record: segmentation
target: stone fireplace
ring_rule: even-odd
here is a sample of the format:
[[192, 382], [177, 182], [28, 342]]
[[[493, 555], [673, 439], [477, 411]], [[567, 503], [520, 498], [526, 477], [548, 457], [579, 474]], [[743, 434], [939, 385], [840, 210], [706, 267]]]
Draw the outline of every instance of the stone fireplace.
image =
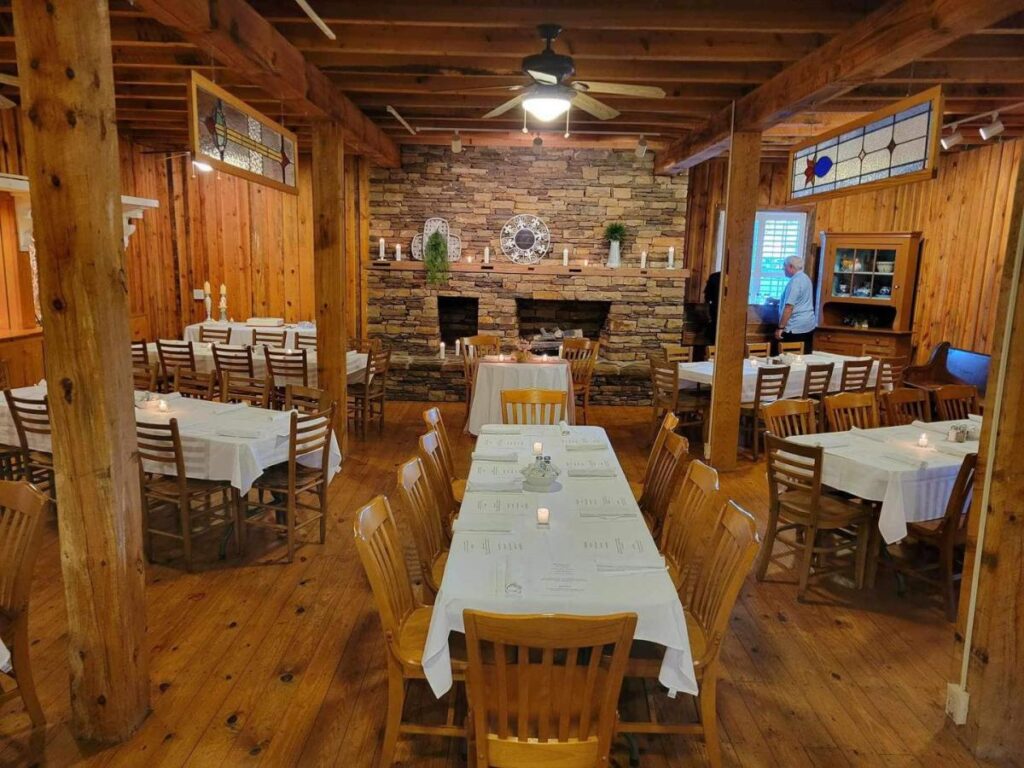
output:
[[542, 329], [549, 331], [560, 330], [580, 330], [583, 337], [597, 341], [606, 330], [607, 319], [611, 303], [606, 301], [537, 299], [525, 297], [516, 297], [515, 304], [520, 337], [528, 339], [541, 333]]
[[479, 300], [473, 297], [455, 296], [439, 296], [437, 298], [439, 332], [441, 341], [453, 349], [456, 340], [464, 337], [477, 335], [478, 331]]

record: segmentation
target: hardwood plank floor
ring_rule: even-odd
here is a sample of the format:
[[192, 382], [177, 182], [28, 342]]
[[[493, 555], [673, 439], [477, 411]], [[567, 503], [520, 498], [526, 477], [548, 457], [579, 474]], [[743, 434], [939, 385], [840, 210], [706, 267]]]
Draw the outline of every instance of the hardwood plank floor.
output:
[[[70, 736], [66, 622], [55, 524], [49, 527], [33, 584], [31, 626], [33, 665], [49, 727], [33, 735], [18, 701], [0, 707], [0, 765], [177, 766], [373, 766], [386, 704], [384, 648], [375, 609], [352, 543], [352, 511], [380, 492], [393, 496], [395, 467], [412, 452], [421, 429], [422, 403], [390, 403], [385, 435], [352, 440], [344, 471], [331, 487], [327, 545], [305, 545], [292, 565], [260, 564], [258, 551], [245, 560], [216, 561], [215, 542], [202, 550], [207, 567], [191, 575], [171, 564], [149, 566], [147, 590], [152, 713], [130, 742], [107, 749], [77, 742]], [[747, 579], [723, 651], [727, 673], [718, 684], [724, 760], [727, 766], [981, 766], [959, 742], [943, 715], [945, 684], [952, 668], [953, 626], [946, 622], [938, 600], [918, 586], [902, 599], [883, 573], [875, 590], [859, 593], [838, 579], [822, 584], [803, 605], [795, 600], [795, 581], [785, 561], [762, 583]], [[650, 413], [644, 408], [593, 407], [593, 421], [606, 427], [628, 476], [639, 480], [647, 457]], [[454, 740], [411, 738], [400, 744], [401, 764], [445, 768], [465, 765], [462, 746]], [[701, 745], [681, 738], [641, 738], [642, 765], [663, 768], [704, 764]], [[747, 464], [722, 479], [727, 491], [764, 524], [766, 509], [763, 465]], [[456, 445], [457, 468], [465, 474], [473, 440], [456, 432], [462, 421], [462, 405], [442, 408]], [[421, 717], [443, 718], [443, 709], [423, 686], [409, 702]], [[657, 697], [664, 718], [689, 717], [690, 704]], [[624, 707], [642, 706], [639, 692], [632, 689]], [[617, 765], [628, 765], [624, 744], [615, 753]]]

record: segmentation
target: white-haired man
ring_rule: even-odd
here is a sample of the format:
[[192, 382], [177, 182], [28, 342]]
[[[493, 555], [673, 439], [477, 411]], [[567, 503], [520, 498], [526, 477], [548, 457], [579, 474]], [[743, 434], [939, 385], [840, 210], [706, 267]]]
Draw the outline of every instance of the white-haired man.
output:
[[777, 340], [789, 342], [803, 342], [805, 352], [809, 352], [816, 324], [816, 314], [814, 304], [814, 294], [812, 280], [803, 272], [804, 260], [797, 256], [790, 256], [785, 259], [784, 272], [789, 279], [783, 291], [780, 304], [781, 312], [779, 324], [775, 334]]

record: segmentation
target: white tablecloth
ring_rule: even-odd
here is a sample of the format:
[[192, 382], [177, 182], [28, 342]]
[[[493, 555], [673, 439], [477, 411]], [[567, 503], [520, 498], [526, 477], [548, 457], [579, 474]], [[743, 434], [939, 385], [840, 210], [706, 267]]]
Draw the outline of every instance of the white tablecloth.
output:
[[[145, 422], [166, 423], [172, 418], [177, 418], [182, 441], [187, 476], [196, 479], [227, 480], [242, 493], [247, 493], [256, 479], [267, 467], [288, 460], [289, 413], [248, 407], [243, 404], [227, 404], [184, 398], [172, 393], [157, 396], [166, 400], [170, 409], [159, 412], [156, 400], [136, 409], [137, 419]], [[0, 398], [0, 443], [18, 445], [18, 437], [6, 400]], [[331, 477], [340, 469], [341, 455], [336, 439], [332, 437], [328, 471]], [[33, 436], [29, 443], [32, 449], [49, 453], [52, 449], [49, 438]], [[45, 386], [36, 385], [15, 390], [18, 395], [40, 398], [45, 394]], [[260, 434], [252, 437], [220, 435], [220, 431], [255, 430]], [[299, 459], [303, 463], [317, 466], [321, 458], [317, 455]]]
[[[215, 371], [215, 362], [210, 344], [196, 341], [192, 344], [197, 370], [201, 372]], [[347, 354], [346, 361], [349, 383], [360, 381], [365, 371], [369, 355], [350, 350]], [[317, 351], [307, 348], [306, 355], [309, 387], [317, 387]], [[266, 374], [266, 365], [263, 347], [253, 347], [254, 375], [263, 378]], [[155, 342], [147, 345], [151, 362], [159, 362], [158, 350]], [[275, 382], [275, 386], [283, 386], [289, 382], [278, 376], [279, 380]]]
[[[807, 364], [835, 363], [835, 367], [829, 383], [829, 391], [839, 391], [845, 361], [867, 359], [820, 352], [803, 355], [803, 362], [791, 364], [784, 397], [789, 398], [800, 397], [803, 391]], [[693, 363], [682, 363], [678, 364], [681, 390], [685, 383], [711, 386], [713, 378], [714, 364], [713, 360]], [[755, 395], [757, 374], [760, 367], [773, 367], [764, 361], [748, 359], [744, 361], [743, 372], [742, 402], [752, 402]], [[869, 377], [869, 385], [874, 385], [878, 364], [876, 360]]]
[[[879, 529], [887, 544], [897, 541], [907, 536], [907, 523], [936, 519], [943, 516], [958, 471], [966, 454], [979, 452], [979, 441], [961, 443], [947, 442], [946, 437], [949, 426], [957, 422], [933, 422], [907, 426], [811, 435], [789, 438], [794, 442], [810, 445], [821, 445], [824, 449], [822, 480], [823, 484], [863, 499], [881, 502]], [[917, 442], [922, 433], [927, 435], [929, 447], [918, 447]]]
[[568, 361], [552, 357], [526, 363], [481, 360], [477, 365], [472, 402], [466, 428], [469, 433], [477, 435], [484, 424], [501, 424], [502, 420], [500, 397], [501, 391], [515, 389], [539, 389], [562, 390], [569, 393], [567, 421], [573, 423], [574, 403], [571, 370]]
[[[452, 686], [449, 633], [464, 631], [463, 611], [468, 608], [509, 614], [554, 613], [597, 615], [633, 611], [639, 616], [635, 636], [667, 648], [659, 679], [670, 690], [696, 694], [697, 686], [682, 606], [603, 429], [596, 427], [571, 427], [570, 437], [564, 439], [558, 427], [526, 427], [515, 434], [483, 434], [477, 442], [477, 451], [518, 453], [517, 462], [473, 461], [445, 572], [436, 600], [423, 655], [423, 672], [438, 697]], [[560, 486], [552, 493], [496, 493], [473, 490], [474, 483], [511, 477], [530, 462], [533, 441], [543, 441], [544, 451], [561, 470]], [[581, 477], [568, 475], [589, 464], [604, 465], [613, 473], [611, 477]], [[603, 449], [565, 451], [565, 440], [582, 439], [603, 443]], [[550, 530], [536, 526], [537, 506], [550, 508]]]
[[186, 326], [183, 337], [187, 341], [200, 342], [200, 326], [217, 329], [232, 328], [230, 344], [246, 344], [251, 345], [253, 341], [252, 330], [280, 331], [286, 330], [286, 348], [295, 348], [295, 334], [300, 333], [306, 336], [316, 336], [315, 324], [304, 325], [294, 324], [287, 324], [280, 326], [250, 326], [245, 323], [209, 321]]

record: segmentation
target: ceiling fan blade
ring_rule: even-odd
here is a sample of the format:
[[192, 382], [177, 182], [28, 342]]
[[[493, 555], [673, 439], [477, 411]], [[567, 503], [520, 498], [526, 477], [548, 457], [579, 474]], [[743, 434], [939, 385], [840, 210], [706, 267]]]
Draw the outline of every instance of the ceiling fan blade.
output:
[[609, 106], [591, 97], [584, 93], [579, 92], [572, 101], [572, 105], [600, 119], [605, 120], [616, 118], [620, 115], [620, 112]]
[[582, 85], [587, 92], [611, 94], [645, 98], [665, 98], [666, 92], [660, 87], [590, 81], [582, 81], [578, 80], [573, 82], [573, 86]]
[[445, 94], [452, 94], [476, 92], [499, 91], [513, 92], [522, 90], [528, 86], [520, 84], [519, 85], [487, 86], [482, 86], [470, 88], [466, 88], [434, 90], [430, 93]]
[[558, 83], [558, 79], [554, 76], [548, 73], [536, 70], [527, 70], [527, 74], [536, 81], [543, 84], [550, 84], [554, 85]]
[[483, 119], [494, 117], [502, 114], [508, 111], [522, 102], [525, 97], [525, 94], [515, 97], [503, 103], [483, 116]]

